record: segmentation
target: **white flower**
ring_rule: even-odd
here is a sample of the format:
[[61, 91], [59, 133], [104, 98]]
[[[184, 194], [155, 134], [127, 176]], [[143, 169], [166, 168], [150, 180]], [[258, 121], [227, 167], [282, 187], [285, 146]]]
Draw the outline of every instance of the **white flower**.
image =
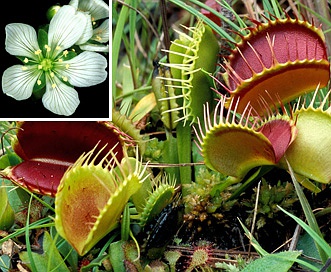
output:
[[[109, 19], [104, 20], [98, 27], [94, 27], [97, 25], [97, 21], [107, 18], [109, 18], [109, 7], [104, 1], [100, 0], [71, 0], [69, 4], [70, 5], [76, 8], [77, 12], [84, 14], [91, 23], [91, 24], [87, 26], [82, 36], [76, 43], [80, 48], [81, 50], [103, 52], [109, 52], [109, 48], [108, 44], [106, 44], [109, 40]], [[87, 39], [88, 35], [91, 38]]]
[[[49, 26], [48, 34], [48, 38], [42, 48], [39, 47], [36, 31], [30, 26], [25, 24], [17, 23], [10, 24], [6, 26], [6, 50], [9, 54], [17, 56], [23, 60], [24, 65], [15, 65], [5, 70], [2, 77], [2, 88], [4, 93], [18, 100], [28, 99], [36, 89], [40, 89], [45, 86], [46, 90], [42, 98], [43, 105], [49, 110], [56, 114], [68, 116], [73, 114], [80, 103], [77, 91], [72, 87], [86, 87], [98, 84], [104, 81], [107, 77], [106, 66], [107, 68], [107, 59], [98, 53], [92, 52], [85, 52], [73, 57], [73, 53], [66, 50], [75, 44], [82, 36], [89, 22], [84, 14], [76, 11], [75, 7], [68, 5], [62, 6], [52, 19]], [[85, 39], [91, 39], [92, 32], [89, 37], [85, 35]]]

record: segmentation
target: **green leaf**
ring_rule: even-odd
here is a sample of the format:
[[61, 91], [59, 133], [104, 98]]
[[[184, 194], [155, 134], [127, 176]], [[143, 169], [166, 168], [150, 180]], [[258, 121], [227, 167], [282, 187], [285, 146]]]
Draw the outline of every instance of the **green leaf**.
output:
[[284, 13], [283, 14], [282, 9], [278, 1], [272, 0], [263, 0], [263, 6], [265, 10], [265, 11], [264, 15], [268, 18], [272, 17], [269, 14], [274, 15], [278, 18], [281, 18]]
[[247, 188], [251, 187], [252, 186], [267, 173], [273, 169], [274, 167], [275, 166], [266, 165], [258, 168], [252, 173], [246, 176], [242, 182], [242, 184], [239, 188], [235, 190], [235, 192], [231, 195], [230, 200], [238, 198], [241, 193], [247, 190]]
[[[297, 244], [296, 249], [302, 251], [302, 253], [306, 256], [312, 257], [314, 259], [320, 261], [320, 257], [317, 248], [313, 239], [308, 233], [304, 233], [304, 234], [300, 236]], [[320, 264], [313, 260], [307, 259], [306, 260], [306, 261], [318, 267], [320, 268], [318, 269], [322, 269], [322, 264]]]
[[156, 105], [156, 102], [155, 97], [153, 93], [151, 93], [141, 98], [131, 112], [129, 118], [130, 120], [131, 118], [132, 122], [137, 122], [141, 120], [141, 119], [152, 111]]
[[[113, 99], [115, 102], [116, 86], [116, 80], [118, 59], [119, 59], [121, 43], [122, 39], [122, 35], [124, 31], [126, 21], [128, 17], [129, 11], [129, 7], [125, 5], [122, 6], [122, 7], [117, 21], [115, 30], [113, 31], [112, 50], [112, 78], [114, 79], [112, 82], [112, 87]], [[129, 0], [125, 0], [126, 5], [131, 3], [131, 1]]]
[[6, 230], [10, 229], [12, 225], [13, 225], [15, 220], [15, 216], [14, 211], [10, 204], [8, 200], [8, 197], [6, 187], [3, 186], [3, 183], [0, 187], [0, 230]]
[[269, 254], [263, 257], [264, 258], [257, 259], [247, 265], [242, 271], [245, 272], [274, 271], [281, 272], [285, 272], [289, 271], [289, 270], [297, 259], [301, 254], [301, 252], [299, 251], [286, 251], [274, 254]]
[[[69, 270], [57, 249], [54, 241], [48, 232], [44, 232], [43, 236], [42, 249], [42, 254], [37, 253], [35, 252], [31, 252], [31, 255], [37, 271], [50, 271], [65, 272], [69, 272]], [[31, 269], [30, 263], [31, 263], [28, 252], [20, 252], [19, 255], [21, 260]]]
[[121, 238], [123, 241], [127, 241], [129, 239], [130, 229], [130, 211], [129, 207], [130, 205], [131, 204], [127, 203], [124, 208], [122, 216], [121, 225]]
[[22, 211], [22, 207], [26, 207], [29, 200], [30, 196], [24, 189], [20, 188], [13, 184], [10, 180], [4, 179], [0, 179], [0, 181], [6, 188], [8, 196], [8, 200], [15, 213]]
[[122, 272], [126, 272], [123, 261], [125, 256], [124, 257], [124, 252], [123, 247], [126, 242], [122, 240], [110, 244], [109, 248], [110, 258], [109, 258], [112, 265], [114, 271]]
[[[276, 272], [288, 271], [295, 261], [296, 262], [308, 268], [313, 271], [319, 271], [319, 269], [309, 263], [298, 258], [301, 253], [302, 252], [296, 251], [290, 251], [273, 254], [270, 254], [263, 249], [242, 222], [239, 220], [240, 223], [244, 230], [246, 235], [250, 240], [250, 242], [257, 252], [263, 257], [254, 261], [244, 269], [248, 270], [241, 270], [247, 272], [253, 271], [251, 272], [260, 271], [278, 271]], [[299, 255], [295, 257], [295, 253], [292, 254], [291, 252], [297, 252]], [[274, 265], [275, 261], [279, 263]], [[273, 267], [268, 266], [272, 264]]]
[[11, 267], [11, 259], [8, 255], [4, 255], [4, 254], [0, 256], [0, 270], [3, 272], [9, 272]]
[[5, 169], [7, 167], [12, 166], [17, 164], [22, 161], [21, 160], [15, 153], [8, 153], [0, 157], [0, 169]]

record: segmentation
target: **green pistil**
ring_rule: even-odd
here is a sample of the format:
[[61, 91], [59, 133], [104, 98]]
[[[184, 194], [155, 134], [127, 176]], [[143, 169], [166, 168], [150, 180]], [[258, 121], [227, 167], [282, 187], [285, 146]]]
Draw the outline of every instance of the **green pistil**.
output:
[[45, 71], [48, 71], [52, 69], [53, 67], [53, 61], [49, 59], [43, 59], [40, 63], [39, 67], [37, 68], [42, 69]]

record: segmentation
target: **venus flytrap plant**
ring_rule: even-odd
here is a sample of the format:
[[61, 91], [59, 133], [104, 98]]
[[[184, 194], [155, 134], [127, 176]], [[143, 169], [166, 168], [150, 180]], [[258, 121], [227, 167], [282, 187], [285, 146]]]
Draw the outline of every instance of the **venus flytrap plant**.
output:
[[[178, 194], [179, 186], [176, 185], [176, 179], [168, 177], [170, 176], [160, 172], [156, 177], [150, 178], [151, 173], [147, 168], [142, 177], [144, 181], [138, 190], [131, 196], [130, 201], [134, 207], [131, 211], [130, 217], [132, 224], [136, 224], [141, 231], [164, 210], [166, 206], [176, 202]], [[132, 157], [124, 158], [122, 160], [121, 164], [126, 176], [131, 174], [136, 164], [136, 159]], [[119, 174], [120, 168], [113, 170], [118, 172], [118, 176], [123, 174]]]
[[133, 124], [132, 120], [127, 117], [127, 116], [122, 114], [118, 111], [114, 109], [112, 109], [112, 120], [113, 128], [116, 133], [119, 137], [120, 140], [125, 142], [129, 146], [133, 146], [138, 145], [140, 153], [144, 155], [146, 147], [146, 142], [143, 135], [140, 134], [140, 130]]
[[[109, 122], [67, 122], [63, 121], [53, 122], [32, 122], [27, 121], [25, 122], [18, 122], [18, 131], [12, 142], [13, 150], [23, 161], [16, 165], [10, 165], [1, 171], [1, 176], [35, 193], [44, 195], [55, 196], [60, 181], [67, 168], [71, 165], [85, 152], [89, 151], [99, 142], [100, 146], [107, 144], [116, 147], [114, 151], [120, 161], [123, 157], [122, 145], [127, 141], [127, 135], [121, 131], [118, 127]], [[103, 151], [103, 156], [107, 153]]]
[[227, 113], [225, 106], [226, 102], [226, 98], [222, 97], [218, 103], [214, 111], [214, 115], [210, 116], [208, 104], [205, 108], [204, 125], [203, 128], [200, 122], [195, 130], [198, 137], [198, 145], [204, 158], [206, 166], [229, 177], [223, 183], [217, 186], [218, 190], [222, 191], [231, 184], [241, 182], [250, 170], [256, 167], [264, 165], [276, 165], [282, 157], [288, 147], [293, 141], [296, 135], [296, 129], [294, 121], [287, 115], [283, 116], [278, 114], [263, 119], [254, 115], [248, 104], [241, 116], [237, 117], [238, 102], [234, 104], [234, 98], [230, 104]]
[[[84, 255], [102, 238], [117, 227], [122, 213], [130, 197], [139, 189], [141, 185], [148, 176], [144, 175], [147, 165], [142, 166], [141, 162], [137, 159], [134, 171], [127, 172], [125, 169], [126, 165], [119, 162], [112, 149], [96, 164], [96, 158], [100, 155], [101, 151], [93, 158], [94, 149], [83, 155], [67, 170], [60, 183], [55, 202], [55, 226], [60, 235], [64, 238], [75, 248], [79, 255]], [[111, 160], [107, 162], [108, 155], [112, 156]], [[117, 174], [116, 166], [121, 174]]]
[[[211, 102], [213, 97], [212, 86], [208, 73], [212, 73], [215, 71], [219, 50], [218, 42], [210, 27], [206, 25], [202, 21], [198, 21], [195, 26], [186, 29], [191, 35], [191, 36], [182, 32], [178, 33], [180, 37], [172, 43], [168, 52], [169, 56], [169, 63], [162, 62], [159, 64], [170, 68], [173, 78], [173, 85], [165, 85], [176, 89], [177, 96], [167, 97], [160, 100], [169, 100], [174, 99], [180, 101], [178, 109], [182, 110], [182, 114], [178, 120], [183, 120], [184, 124], [187, 122], [191, 123], [196, 122], [196, 118], [203, 115], [203, 104], [207, 102]], [[168, 80], [170, 79], [160, 77], [160, 79]], [[168, 110], [178, 110], [176, 108]]]
[[149, 189], [145, 189], [145, 193], [149, 196], [144, 199], [139, 201], [134, 199], [135, 195], [133, 195], [133, 201], [136, 207], [139, 212], [139, 224], [142, 228], [163, 210], [166, 206], [172, 202], [176, 192], [176, 179], [169, 180], [169, 176], [163, 175], [157, 177], [153, 179], [152, 183]]
[[[156, 85], [153, 86], [155, 94], [163, 120], [166, 121], [165, 125], [171, 129], [176, 128], [176, 139], [168, 132], [168, 144], [169, 150], [164, 152], [171, 154], [179, 154], [168, 158], [168, 163], [191, 163], [191, 127], [187, 124], [196, 122], [198, 116], [203, 116], [203, 104], [207, 102], [213, 103], [212, 81], [209, 74], [215, 72], [219, 49], [218, 42], [211, 28], [199, 19], [193, 27], [184, 27], [188, 34], [182, 32], [178, 32], [179, 37], [171, 45], [169, 50], [165, 50], [169, 57], [168, 62], [158, 62], [162, 71], [164, 71], [164, 76], [159, 76], [155, 78], [162, 81], [157, 85], [161, 85], [161, 89], [167, 89], [172, 92], [160, 94]], [[180, 174], [175, 171], [176, 179], [182, 184], [191, 182], [191, 168], [182, 166], [179, 170]], [[163, 67], [170, 68], [170, 72], [166, 69]]]
[[[107, 66], [107, 62], [106, 58], [99, 54], [94, 52], [83, 52], [78, 55], [67, 50], [79, 40], [85, 32], [85, 28], [89, 23], [85, 15], [81, 13], [77, 13], [75, 8], [69, 5], [65, 5], [59, 9], [50, 22], [48, 33], [42, 30], [39, 31], [38, 40], [35, 30], [29, 25], [18, 23], [13, 23], [6, 26], [6, 51], [12, 55], [16, 56], [22, 60], [23, 65], [14, 65], [5, 70], [2, 77], [2, 86], [3, 92], [17, 100], [24, 100], [30, 97], [34, 93], [39, 98], [42, 96], [43, 105], [49, 110], [56, 114], [68, 116], [74, 113], [79, 104], [78, 92], [72, 87], [86, 87], [95, 85], [103, 82], [107, 76], [105, 69]], [[85, 40], [90, 37], [84, 37]]]
[[280, 105], [279, 102], [285, 104], [306, 93], [315, 90], [316, 86], [324, 87], [328, 84], [330, 76], [330, 65], [328, 61], [324, 35], [320, 27], [316, 27], [308, 22], [287, 16], [286, 19], [273, 18], [264, 23], [253, 21], [256, 26], [249, 28], [250, 33], [242, 38], [230, 55], [226, 63], [222, 66], [225, 71], [222, 75], [226, 85], [222, 84], [229, 93], [231, 98], [237, 99], [239, 102], [237, 112], [242, 113], [248, 103], [260, 114], [264, 114], [266, 105], [274, 109]]
[[[214, 110], [214, 116], [210, 119], [209, 106], [205, 108], [204, 125], [198, 124], [200, 146], [206, 165], [210, 168], [229, 176], [226, 182], [217, 188], [221, 191], [229, 185], [242, 181], [249, 171], [256, 167], [264, 165], [271, 165], [287, 169], [283, 162], [283, 157], [289, 148], [291, 157], [297, 168], [295, 172], [307, 178], [302, 184], [315, 192], [319, 190], [309, 179], [324, 183], [329, 183], [330, 179], [327, 166], [330, 162], [315, 143], [322, 141], [319, 137], [321, 131], [328, 133], [328, 118], [327, 110], [321, 110], [325, 107], [327, 98], [320, 102], [321, 106], [317, 109], [313, 109], [313, 104], [317, 102], [315, 98], [318, 89], [328, 84], [330, 73], [323, 33], [320, 28], [296, 18], [292, 20], [288, 15], [286, 19], [268, 19], [266, 23], [254, 22], [257, 27], [249, 29], [250, 33], [242, 38], [230, 55], [225, 65], [221, 65], [225, 72], [222, 75], [226, 83], [219, 82], [229, 93], [229, 97], [222, 95], [218, 104]], [[287, 110], [284, 105], [305, 94], [313, 89], [317, 89], [314, 97], [309, 107], [297, 106], [293, 109]], [[328, 152], [328, 142], [324, 140], [325, 144], [323, 148]], [[320, 169], [319, 160], [323, 162], [324, 170]], [[296, 143], [296, 136], [300, 133], [299, 141]], [[310, 146], [315, 151], [309, 152]]]

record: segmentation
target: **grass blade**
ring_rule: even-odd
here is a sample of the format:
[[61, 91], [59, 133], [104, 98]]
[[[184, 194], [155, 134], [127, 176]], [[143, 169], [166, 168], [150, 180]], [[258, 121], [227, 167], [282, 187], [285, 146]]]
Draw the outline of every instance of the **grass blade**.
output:
[[31, 268], [32, 272], [38, 272], [37, 268], [32, 255], [30, 240], [29, 236], [30, 234], [29, 223], [30, 219], [30, 215], [32, 199], [33, 199], [31, 195], [28, 207], [28, 212], [26, 222], [25, 233], [25, 237], [26, 243], [27, 253], [29, 257]]
[[[216, 32], [221, 36], [233, 43], [235, 43], [235, 40], [224, 30], [211, 20], [205, 16], [198, 10], [188, 5], [182, 1], [178, 0], [170, 0], [170, 2], [171, 2], [182, 8], [186, 10], [190, 13], [203, 21], [208, 25]], [[207, 6], [205, 4], [204, 7], [209, 10]], [[198, 2], [193, 0], [192, 2]], [[219, 13], [218, 16], [220, 16]]]
[[[129, 9], [130, 8], [125, 5], [123, 5], [119, 15], [118, 20], [116, 24], [116, 29], [115, 29], [112, 41], [112, 91], [113, 101], [115, 101], [116, 86], [116, 82], [117, 68], [119, 56], [120, 48], [122, 37], [122, 35], [124, 31], [125, 24], [129, 14]], [[125, 3], [130, 3], [130, 0], [126, 0]]]
[[[317, 233], [308, 225], [303, 221], [299, 218], [292, 214], [288, 212], [279, 206], [277, 206], [278, 208], [293, 219], [310, 235], [318, 245], [325, 253], [327, 256], [331, 256], [331, 248], [329, 244]], [[322, 261], [325, 263], [327, 259], [327, 257], [325, 261]]]

